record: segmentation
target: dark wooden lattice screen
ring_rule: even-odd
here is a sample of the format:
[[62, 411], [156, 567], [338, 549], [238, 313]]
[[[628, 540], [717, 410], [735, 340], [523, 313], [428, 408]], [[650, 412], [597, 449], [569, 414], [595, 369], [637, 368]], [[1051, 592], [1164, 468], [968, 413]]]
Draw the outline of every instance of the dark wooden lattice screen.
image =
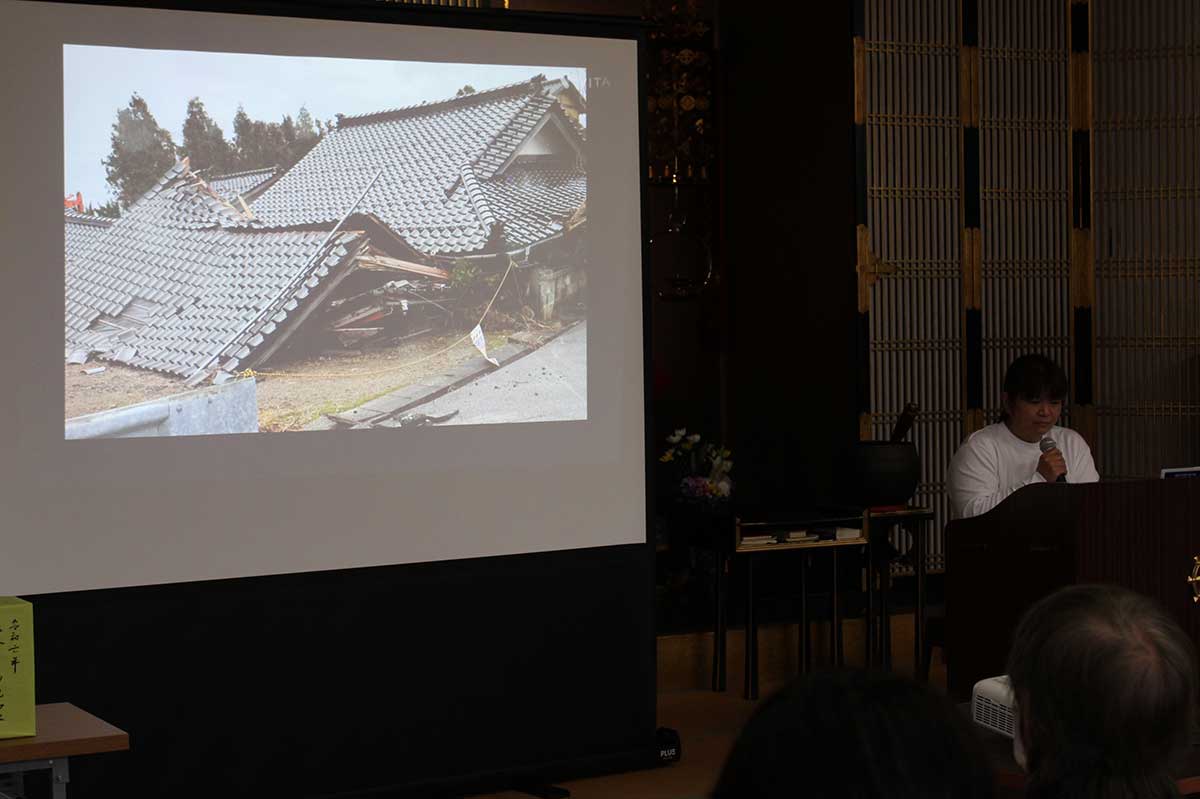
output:
[[998, 419], [1004, 370], [1018, 355], [1033, 351], [1042, 352], [1067, 368], [1071, 362], [1071, 311], [1068, 290], [1070, 262], [1070, 129], [1067, 99], [1068, 40], [1066, 27], [1068, 6], [1060, 0], [979, 0], [980, 97], [981, 255], [982, 397], [986, 423]]
[[1126, 0], [1092, 0], [1093, 13], [1095, 222], [1098, 467], [1106, 478], [1156, 477], [1163, 466], [1200, 464], [1200, 5], [1194, 0], [1155, 0], [1143, 3]]
[[[1057, 359], [1072, 375], [1072, 397], [1066, 420], [1090, 441], [1105, 479], [1157, 476], [1160, 466], [1200, 464], [1200, 4], [1192, 0], [857, 0], [855, 7], [855, 132], [858, 139], [858, 248], [860, 373], [867, 388], [858, 396], [862, 436], [885, 438], [906, 401], [922, 406], [914, 434], [924, 467], [916, 501], [936, 508], [939, 531], [948, 518], [944, 468], [964, 436], [997, 417], [1004, 368], [1019, 354], [1036, 350]], [[929, 567], [942, 566], [941, 536], [931, 548]]]
[[[946, 518], [944, 483], [945, 465], [962, 435], [963, 415], [959, 388], [962, 362], [961, 309], [961, 191], [959, 81], [959, 0], [930, 0], [917, 13], [908, 0], [867, 0], [861, 59], [865, 73], [865, 112], [863, 122], [866, 222], [860, 229], [860, 313], [866, 313], [869, 339], [870, 415], [864, 418], [863, 434], [886, 439], [906, 401], [916, 401], [921, 408], [913, 435], [922, 459], [922, 479], [915, 501], [933, 506]], [[941, 565], [940, 541], [932, 547], [934, 566]]]

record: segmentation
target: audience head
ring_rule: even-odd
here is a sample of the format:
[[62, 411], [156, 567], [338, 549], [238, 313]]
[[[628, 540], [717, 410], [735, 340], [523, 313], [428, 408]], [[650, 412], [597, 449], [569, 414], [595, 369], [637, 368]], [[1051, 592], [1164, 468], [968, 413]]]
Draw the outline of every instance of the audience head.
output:
[[1029, 796], [1142, 799], [1177, 795], [1170, 774], [1171, 764], [1190, 742], [1197, 691], [1196, 654], [1190, 639], [1153, 600], [1116, 586], [1083, 585], [1065, 588], [1041, 600], [1026, 613], [1016, 632], [1007, 667], [1019, 711], [1021, 736], [1030, 775]]
[[795, 799], [799, 797], [832, 797], [984, 799], [993, 795], [993, 778], [989, 766], [965, 718], [946, 699], [907, 679], [892, 675], [850, 671], [821, 673], [803, 677], [765, 701], [755, 712], [736, 741], [713, 794], [714, 799]]

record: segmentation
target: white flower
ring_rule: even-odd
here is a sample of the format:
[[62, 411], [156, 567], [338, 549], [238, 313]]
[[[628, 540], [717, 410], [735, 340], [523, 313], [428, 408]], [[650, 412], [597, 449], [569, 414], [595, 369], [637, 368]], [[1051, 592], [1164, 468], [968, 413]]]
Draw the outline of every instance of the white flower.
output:
[[725, 497], [731, 496], [731, 482], [727, 479], [723, 479], [717, 483], [716, 488], [718, 495]]
[[680, 442], [686, 434], [686, 428], [681, 428], [676, 430], [675, 430], [673, 434], [667, 437], [668, 444], [676, 444]]
[[700, 441], [701, 437], [699, 434], [693, 434], [687, 437], [688, 442], [694, 444]]

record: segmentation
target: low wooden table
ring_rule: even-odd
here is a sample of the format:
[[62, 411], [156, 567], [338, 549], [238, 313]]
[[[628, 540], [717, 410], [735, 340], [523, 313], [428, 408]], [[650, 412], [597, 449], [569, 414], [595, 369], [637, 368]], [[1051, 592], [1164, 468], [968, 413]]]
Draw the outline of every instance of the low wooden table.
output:
[[129, 739], [127, 733], [69, 703], [56, 703], [36, 706], [37, 735], [31, 737], [0, 739], [0, 774], [12, 774], [16, 776], [18, 793], [23, 793], [23, 775], [29, 771], [47, 770], [51, 772], [52, 796], [56, 799], [64, 799], [69, 778], [68, 759], [73, 756], [129, 750]]
[[[838, 581], [838, 550], [843, 547], [862, 547], [868, 551], [867, 562], [871, 562], [870, 537], [865, 535], [850, 539], [795, 542], [782, 541], [765, 544], [745, 544], [743, 538], [747, 535], [784, 533], [788, 531], [816, 527], [858, 526], [860, 530], [866, 526], [867, 514], [860, 512], [854, 515], [814, 514], [796, 516], [785, 521], [778, 520], [745, 522], [739, 519], [735, 520], [732, 554], [745, 563], [746, 613], [745, 635], [744, 698], [752, 700], [758, 699], [758, 662], [757, 621], [755, 611], [756, 597], [754, 581], [754, 565], [756, 560], [766, 553], [799, 552], [810, 554], [820, 551], [831, 552], [832, 571], [830, 649], [838, 666], [844, 665]], [[799, 569], [799, 584], [801, 607], [799, 626], [799, 667], [801, 672], [807, 671], [810, 657], [806, 578], [809, 564], [807, 556]], [[725, 638], [723, 631], [717, 635], [716, 643], [723, 658]]]

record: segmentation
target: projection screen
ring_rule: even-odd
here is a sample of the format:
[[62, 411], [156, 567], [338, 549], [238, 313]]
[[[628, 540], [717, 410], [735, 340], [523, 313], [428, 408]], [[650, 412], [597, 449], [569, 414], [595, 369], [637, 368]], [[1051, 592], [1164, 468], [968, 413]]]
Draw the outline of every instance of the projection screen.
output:
[[41, 593], [615, 545], [645, 541], [643, 301], [636, 44], [628, 40], [11, 0], [3, 4], [4, 130], [3, 268], [4, 412], [9, 424], [0, 474], [0, 594]]

